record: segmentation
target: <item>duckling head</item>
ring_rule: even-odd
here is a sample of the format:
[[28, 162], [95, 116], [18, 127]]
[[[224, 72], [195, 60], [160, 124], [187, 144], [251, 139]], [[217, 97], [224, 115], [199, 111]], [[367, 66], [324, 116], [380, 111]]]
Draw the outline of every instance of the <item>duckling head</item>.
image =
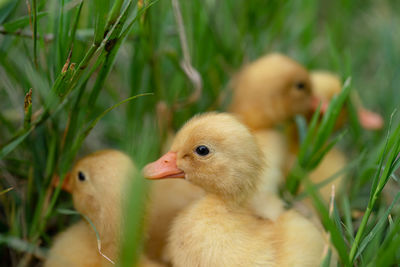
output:
[[178, 132], [175, 138], [170, 151], [158, 160], [147, 165], [144, 169], [144, 176], [149, 179], [178, 178], [183, 178], [194, 184], [203, 188], [206, 192], [217, 195], [225, 199], [240, 201], [245, 200], [255, 189], [257, 185], [260, 173], [263, 167], [263, 156], [253, 136], [246, 127], [231, 115], [222, 113], [207, 113], [193, 118], [184, 125], [182, 129]]
[[[125, 154], [116, 150], [103, 150], [91, 154], [79, 160], [67, 175], [63, 184], [63, 189], [72, 193], [75, 209], [81, 213], [87, 216], [92, 220], [97, 221], [107, 220], [106, 216], [119, 216], [119, 209], [124, 191], [124, 187], [134, 168], [132, 160]], [[117, 221], [118, 218], [111, 219]]]
[[[312, 92], [314, 96], [312, 100], [312, 111], [315, 111], [321, 102], [321, 112], [324, 113], [327, 109], [331, 100], [332, 100], [334, 96], [340, 93], [342, 89], [342, 83], [340, 77], [333, 73], [326, 71], [314, 71], [310, 73], [312, 85]], [[381, 129], [384, 123], [383, 119], [381, 115], [375, 112], [369, 110], [364, 107], [357, 93], [353, 90], [352, 99], [354, 102], [360, 124], [364, 129], [370, 130], [374, 130]], [[340, 128], [345, 122], [348, 116], [347, 110], [343, 108], [336, 123], [336, 128]]]
[[320, 101], [329, 102], [335, 95], [340, 93], [342, 89], [342, 85], [340, 77], [336, 74], [325, 71], [314, 71], [310, 73], [312, 85], [312, 92]]
[[310, 110], [312, 98], [311, 89], [311, 82], [307, 70], [295, 61], [281, 54], [275, 53], [263, 57], [244, 67], [233, 80], [233, 95], [231, 107], [231, 111], [241, 117], [247, 126], [253, 129], [258, 129], [273, 126], [293, 117], [298, 114], [306, 114]]

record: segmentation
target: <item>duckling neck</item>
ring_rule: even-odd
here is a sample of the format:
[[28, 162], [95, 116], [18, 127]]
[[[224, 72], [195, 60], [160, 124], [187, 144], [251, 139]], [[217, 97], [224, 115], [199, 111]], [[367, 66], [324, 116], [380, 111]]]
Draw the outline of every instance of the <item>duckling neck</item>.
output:
[[247, 211], [246, 207], [248, 206], [249, 200], [248, 198], [244, 198], [240, 199], [231, 197], [223, 197], [215, 194], [209, 193], [207, 194], [206, 194], [203, 200], [205, 202], [211, 202], [216, 204], [217, 205], [222, 205], [226, 207], [226, 209], [232, 211], [241, 213]]
[[299, 131], [298, 131], [296, 123], [293, 121], [292, 121], [284, 125], [283, 129], [285, 133], [287, 141], [289, 145], [289, 151], [293, 154], [297, 154], [300, 146], [299, 139]]
[[120, 224], [121, 226], [119, 212], [111, 210], [107, 212], [102, 212], [99, 216], [96, 221], [97, 223], [96, 227], [98, 232], [101, 243], [102, 252], [113, 260], [118, 256], [118, 247], [120, 243]]

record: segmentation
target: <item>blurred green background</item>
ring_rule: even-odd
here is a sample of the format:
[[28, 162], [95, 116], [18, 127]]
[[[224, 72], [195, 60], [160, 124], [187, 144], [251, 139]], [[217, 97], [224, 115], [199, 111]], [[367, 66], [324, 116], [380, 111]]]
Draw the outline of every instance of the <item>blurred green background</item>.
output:
[[[352, 88], [358, 92], [366, 107], [383, 114], [386, 122], [384, 131], [365, 132], [352, 126], [341, 143], [352, 159], [365, 152], [362, 164], [351, 170], [351, 186], [346, 196], [350, 204], [348, 210], [363, 210], [367, 205], [377, 151], [382, 147], [391, 113], [400, 106], [400, 1], [391, 0], [286, 1], [272, 0], [230, 1], [205, 0], [179, 1], [178, 14], [169, 0], [150, 1], [108, 0], [85, 1], [73, 0], [0, 0], [0, 245], [0, 263], [4, 266], [38, 265], [55, 234], [78, 218], [57, 213], [57, 207], [72, 207], [70, 198], [66, 193], [53, 192], [52, 176], [56, 173], [62, 176], [68, 171], [75, 158], [101, 148], [116, 148], [129, 152], [140, 165], [154, 159], [160, 152], [160, 146], [168, 131], [177, 129], [195, 113], [213, 110], [225, 110], [229, 102], [230, 80], [242, 65], [270, 52], [281, 52], [295, 59], [311, 70], [323, 69], [338, 73], [343, 79], [352, 76]], [[359, 264], [367, 263], [378, 254], [372, 252], [379, 248], [389, 228], [384, 227], [368, 246]], [[382, 214], [399, 189], [395, 181], [388, 196], [390, 201], [380, 201], [375, 214]], [[107, 109], [127, 98], [143, 93], [153, 93], [129, 101], [104, 114]], [[24, 106], [24, 97], [32, 89], [32, 103]], [[388, 264], [395, 264], [397, 249]], [[399, 116], [394, 116], [393, 126], [399, 125]], [[370, 228], [376, 223], [378, 216], [374, 216]], [[360, 221], [354, 220], [354, 228]]]

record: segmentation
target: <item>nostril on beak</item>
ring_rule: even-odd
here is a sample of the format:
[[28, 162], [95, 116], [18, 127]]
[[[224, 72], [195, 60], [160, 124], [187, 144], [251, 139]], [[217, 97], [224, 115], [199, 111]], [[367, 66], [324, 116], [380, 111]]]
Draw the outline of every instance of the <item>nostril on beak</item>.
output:
[[169, 161], [168, 160], [164, 160], [164, 163], [168, 163]]

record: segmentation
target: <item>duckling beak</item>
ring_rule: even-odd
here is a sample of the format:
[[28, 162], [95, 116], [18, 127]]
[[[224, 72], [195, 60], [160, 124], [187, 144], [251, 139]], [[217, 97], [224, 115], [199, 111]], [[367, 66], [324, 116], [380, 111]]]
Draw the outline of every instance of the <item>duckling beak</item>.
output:
[[156, 161], [148, 164], [144, 167], [143, 172], [144, 177], [148, 179], [154, 179], [175, 178], [185, 178], [185, 173], [177, 167], [176, 163], [177, 157], [177, 153], [170, 151], [164, 155]]
[[315, 112], [321, 103], [320, 112], [320, 114], [324, 114], [327, 110], [329, 105], [329, 102], [324, 100], [322, 100], [314, 96], [311, 99], [311, 110]]
[[[72, 190], [70, 182], [70, 177], [71, 175], [69, 171], [65, 176], [65, 177], [61, 185], [61, 189], [70, 193], [72, 193]], [[53, 186], [56, 187], [60, 184], [60, 179], [58, 175], [54, 175], [53, 180]]]
[[384, 123], [383, 120], [382, 116], [377, 113], [373, 112], [362, 107], [358, 107], [358, 116], [360, 123], [362, 127], [368, 130], [377, 130], [382, 128]]

